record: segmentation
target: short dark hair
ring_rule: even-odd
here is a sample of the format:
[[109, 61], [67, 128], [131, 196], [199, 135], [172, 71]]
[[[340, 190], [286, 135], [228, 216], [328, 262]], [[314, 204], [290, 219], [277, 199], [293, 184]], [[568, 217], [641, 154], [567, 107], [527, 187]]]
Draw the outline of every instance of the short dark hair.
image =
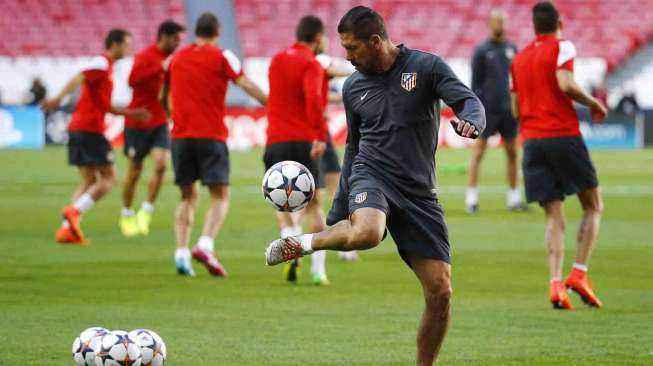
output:
[[185, 31], [185, 28], [181, 25], [177, 23], [172, 20], [166, 20], [160, 24], [157, 33], [157, 40], [161, 39], [162, 35], [174, 35]]
[[387, 40], [388, 36], [383, 18], [376, 12], [372, 9], [364, 6], [356, 6], [348, 11], [341, 19], [338, 25], [338, 33], [352, 33], [355, 39], [362, 40], [368, 40], [371, 36], [375, 34], [379, 35], [382, 39]]
[[532, 16], [535, 32], [536, 34], [549, 33], [555, 32], [558, 28], [560, 18], [559, 13], [551, 1], [542, 1], [534, 5], [532, 9]]
[[308, 15], [301, 18], [296, 29], [296, 40], [300, 42], [313, 42], [317, 34], [324, 32], [324, 26], [320, 18], [312, 15]]
[[111, 29], [105, 39], [105, 50], [106, 50], [110, 49], [113, 44], [120, 44], [124, 42], [126, 37], [131, 36], [131, 34], [127, 31], [123, 29]]
[[219, 28], [220, 24], [218, 18], [213, 14], [209, 12], [205, 12], [197, 19], [195, 31], [196, 36], [206, 38], [212, 38], [218, 35]]

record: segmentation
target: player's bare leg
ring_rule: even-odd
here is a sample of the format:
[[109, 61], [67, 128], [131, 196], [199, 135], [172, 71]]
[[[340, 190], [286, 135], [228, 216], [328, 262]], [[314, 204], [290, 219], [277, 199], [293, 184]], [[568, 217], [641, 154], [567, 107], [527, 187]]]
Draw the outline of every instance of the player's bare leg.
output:
[[579, 193], [578, 195], [583, 211], [583, 216], [580, 223], [577, 236], [577, 243], [576, 258], [571, 272], [565, 283], [567, 287], [572, 289], [580, 295], [584, 302], [591, 306], [600, 307], [602, 306], [601, 302], [593, 292], [592, 287], [587, 277], [588, 265], [592, 250], [597, 237], [603, 208], [603, 204], [600, 189], [597, 187]]
[[564, 259], [564, 244], [565, 222], [562, 200], [554, 200], [556, 201], [545, 202], [544, 207], [546, 218], [545, 242], [548, 255], [550, 274], [550, 300], [555, 308], [560, 309], [571, 309], [571, 303], [570, 303], [562, 281], [562, 270]]
[[119, 223], [119, 225], [124, 236], [130, 237], [138, 234], [139, 232], [134, 211], [133, 211], [132, 206], [137, 184], [143, 170], [143, 161], [132, 159], [128, 159], [128, 164], [127, 175], [123, 184], [122, 196], [123, 206]]
[[518, 154], [517, 139], [515, 138], [504, 140], [504, 146], [507, 162], [507, 180], [509, 187], [507, 194], [506, 204], [509, 210], [518, 211], [522, 211], [527, 210], [528, 206], [522, 201], [521, 194], [518, 187]]
[[429, 366], [434, 365], [447, 332], [450, 318], [450, 311], [452, 291], [450, 265], [445, 262], [408, 254], [407, 256], [414, 272], [422, 285], [425, 302], [425, 307], [417, 334], [417, 366]]
[[179, 274], [189, 276], [194, 276], [194, 272], [190, 263], [191, 254], [189, 249], [189, 245], [191, 237], [192, 227], [194, 220], [194, 213], [197, 202], [197, 188], [195, 184], [180, 186], [181, 200], [176, 210], [175, 217], [175, 235], [177, 248], [175, 254], [176, 267]]
[[165, 172], [167, 168], [167, 163], [169, 156], [169, 150], [155, 147], [151, 150], [151, 154], [153, 166], [153, 171], [148, 183], [148, 187], [145, 199], [136, 215], [137, 222], [140, 233], [145, 235], [149, 234], [149, 227], [151, 222], [154, 209], [154, 203], [158, 196], [164, 181]]
[[229, 209], [230, 189], [228, 185], [209, 185], [210, 199], [210, 203], [205, 215], [204, 223], [201, 235], [196, 246], [193, 247], [192, 252], [193, 257], [204, 264], [212, 275], [217, 276], [225, 276], [226, 272], [215, 256], [214, 245], [214, 240], [223, 224]]
[[[322, 232], [325, 228], [325, 218], [322, 206], [321, 198], [318, 191], [315, 196], [307, 206], [304, 213], [308, 220], [309, 220], [311, 232]], [[312, 282], [317, 285], [328, 285], [329, 283], [326, 271], [326, 251], [317, 251], [311, 255], [311, 266]]]
[[467, 213], [476, 213], [479, 209], [479, 200], [478, 185], [480, 166], [486, 150], [487, 148], [487, 139], [480, 137], [474, 144], [472, 150], [472, 154], [469, 165], [469, 170], [466, 194], [465, 203], [465, 209]]

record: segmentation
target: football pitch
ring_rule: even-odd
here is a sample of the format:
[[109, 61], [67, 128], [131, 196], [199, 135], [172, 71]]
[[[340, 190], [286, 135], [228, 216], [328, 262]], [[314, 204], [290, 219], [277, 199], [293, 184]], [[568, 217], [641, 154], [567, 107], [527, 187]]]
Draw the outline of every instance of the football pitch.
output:
[[[310, 285], [309, 261], [305, 261], [299, 284], [293, 286], [283, 281], [280, 267], [265, 267], [263, 250], [278, 234], [272, 211], [265, 203], [259, 190], [262, 174], [261, 149], [246, 153], [232, 152], [232, 197], [230, 213], [215, 243], [219, 255], [230, 274], [226, 279], [211, 278], [203, 267], [195, 264], [197, 278], [182, 278], [174, 272], [173, 212], [179, 197], [170, 172], [158, 203], [150, 236], [126, 239], [119, 233], [120, 186], [84, 217], [83, 228], [92, 245], [84, 248], [54, 244], [54, 233], [61, 221], [58, 211], [67, 203], [78, 181], [75, 169], [65, 166], [65, 148], [50, 148], [40, 151], [0, 151], [0, 365], [72, 365], [71, 344], [80, 331], [93, 325], [117, 329], [153, 328], [168, 344], [168, 365], [414, 365], [414, 336], [422, 305], [421, 290], [411, 271], [402, 262], [389, 238], [376, 249], [361, 254], [362, 262], [343, 263], [329, 252], [327, 268], [332, 285], [323, 288]], [[548, 273], [543, 242], [543, 213], [535, 204], [528, 213], [510, 213], [505, 210], [504, 161], [501, 150], [490, 151], [485, 160], [481, 180], [481, 213], [471, 217], [463, 212], [463, 196], [466, 177], [461, 168], [470, 152], [443, 148], [437, 154], [439, 191], [449, 227], [452, 246], [454, 295], [451, 327], [440, 357], [441, 365], [651, 365], [653, 359], [653, 151], [592, 151], [604, 194], [605, 214], [589, 270], [597, 294], [605, 304], [602, 310], [589, 309], [573, 294], [574, 311], [553, 311], [548, 303]], [[577, 200], [569, 198], [565, 206], [568, 218], [566, 272], [571, 266], [580, 211]], [[192, 241], [196, 241], [207, 200], [203, 191]], [[125, 160], [117, 149], [120, 183], [125, 173]], [[137, 196], [139, 205], [145, 189], [142, 181]]]

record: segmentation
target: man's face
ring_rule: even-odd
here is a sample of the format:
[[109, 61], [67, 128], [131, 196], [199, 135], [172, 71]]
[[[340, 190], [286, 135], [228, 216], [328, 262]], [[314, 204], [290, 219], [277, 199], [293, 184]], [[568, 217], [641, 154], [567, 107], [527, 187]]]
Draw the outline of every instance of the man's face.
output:
[[379, 53], [380, 45], [376, 44], [374, 37], [367, 41], [360, 40], [356, 39], [352, 33], [340, 33], [341, 46], [346, 50], [346, 59], [360, 72], [366, 74], [374, 73]]
[[507, 21], [505, 15], [500, 13], [492, 15], [489, 20], [489, 27], [491, 32], [494, 37], [499, 38], [503, 36], [505, 32], [505, 28]]
[[128, 35], [123, 39], [125, 40], [121, 43], [117, 43], [112, 47], [115, 47], [117, 52], [116, 53], [118, 59], [126, 56], [131, 52], [132, 38], [132, 37]]
[[162, 51], [168, 55], [173, 53], [180, 44], [182, 37], [182, 33], [181, 33], [169, 34], [171, 35], [163, 34], [161, 39]]
[[318, 45], [317, 47], [316, 54], [324, 54], [328, 53], [328, 39], [325, 35], [321, 35], [319, 39]]

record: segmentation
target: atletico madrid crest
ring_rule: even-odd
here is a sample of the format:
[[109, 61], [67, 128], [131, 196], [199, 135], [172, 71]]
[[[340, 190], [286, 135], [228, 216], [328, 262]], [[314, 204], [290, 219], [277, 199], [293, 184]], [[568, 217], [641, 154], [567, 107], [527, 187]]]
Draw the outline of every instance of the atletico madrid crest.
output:
[[401, 78], [401, 87], [408, 91], [410, 91], [416, 87], [417, 72], [412, 72], [414, 73], [402, 73]]

